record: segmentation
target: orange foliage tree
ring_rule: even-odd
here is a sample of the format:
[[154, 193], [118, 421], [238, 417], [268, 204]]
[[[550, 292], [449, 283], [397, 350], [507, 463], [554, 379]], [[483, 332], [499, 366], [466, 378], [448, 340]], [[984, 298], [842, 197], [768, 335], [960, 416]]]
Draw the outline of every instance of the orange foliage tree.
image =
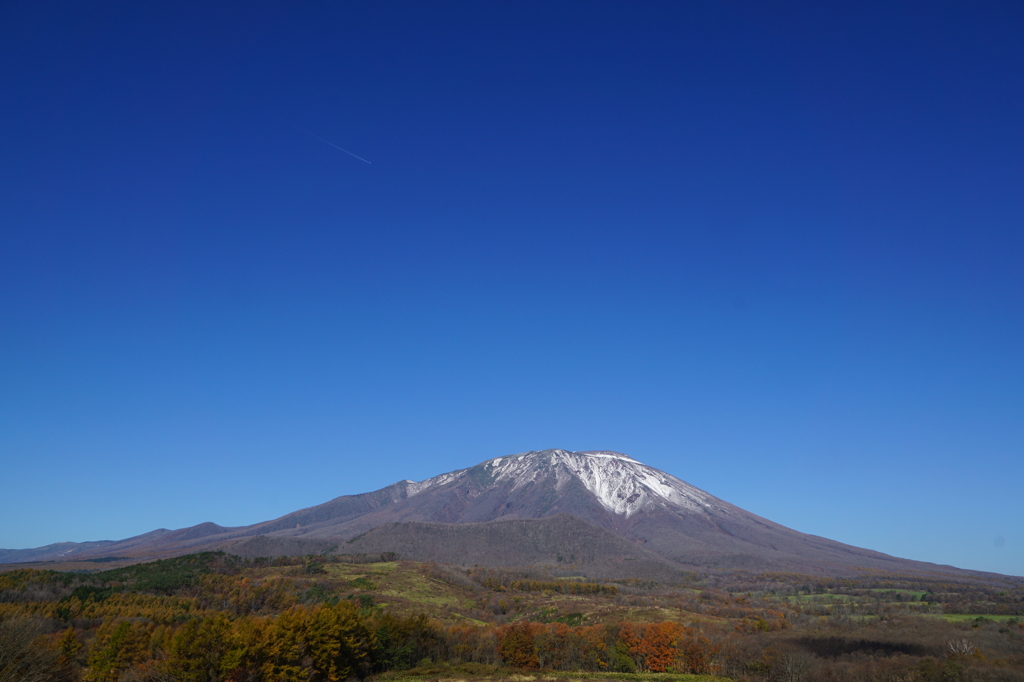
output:
[[533, 624], [523, 621], [518, 621], [499, 629], [498, 638], [498, 651], [503, 662], [509, 666], [519, 668], [539, 668], [539, 660], [534, 639], [535, 631], [540, 629], [537, 624]]
[[619, 636], [629, 649], [629, 654], [636, 664], [639, 672], [675, 672], [681, 669], [681, 653], [680, 646], [686, 631], [685, 627], [675, 622], [644, 624], [623, 624]]

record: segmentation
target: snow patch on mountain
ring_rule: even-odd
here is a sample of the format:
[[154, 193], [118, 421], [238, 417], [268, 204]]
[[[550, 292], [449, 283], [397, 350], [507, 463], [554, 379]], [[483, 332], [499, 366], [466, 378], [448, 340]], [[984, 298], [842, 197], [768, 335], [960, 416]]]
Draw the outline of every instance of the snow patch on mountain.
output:
[[[491, 481], [487, 488], [503, 486], [513, 492], [544, 477], [553, 476], [556, 489], [560, 491], [573, 479], [580, 481], [605, 509], [617, 515], [629, 517], [641, 510], [659, 507], [666, 507], [693, 512], [711, 509], [716, 499], [679, 479], [641, 463], [624, 454], [608, 451], [573, 452], [562, 450], [546, 450], [496, 458], [483, 463]], [[431, 478], [421, 482], [405, 481], [407, 497], [412, 497], [426, 490], [447, 484], [465, 476], [469, 469], [464, 469]]]
[[676, 478], [645, 465], [632, 458], [620, 453], [604, 451], [586, 452], [572, 452], [561, 450], [553, 450], [498, 458], [487, 463], [492, 469], [495, 482], [512, 481], [512, 491], [554, 469], [557, 490], [561, 489], [573, 478], [578, 479], [596, 498], [604, 508], [616, 514], [628, 517], [641, 510], [666, 505], [694, 512], [710, 508], [714, 498], [700, 490]]
[[461, 477], [467, 470], [463, 469], [457, 471], [451, 472], [430, 478], [420, 482], [416, 482], [409, 480], [404, 481], [406, 484], [406, 497], [412, 497], [430, 488], [436, 487], [448, 483]]
[[590, 457], [607, 458], [639, 463], [637, 460], [627, 455], [620, 453], [608, 451], [582, 451], [584, 452], [569, 453], [567, 454], [584, 455]]
[[641, 510], [666, 505], [684, 509], [693, 512], [709, 507], [714, 498], [678, 479], [618, 453], [571, 453], [559, 452], [559, 457], [595, 496], [604, 507], [615, 514], [628, 517]]

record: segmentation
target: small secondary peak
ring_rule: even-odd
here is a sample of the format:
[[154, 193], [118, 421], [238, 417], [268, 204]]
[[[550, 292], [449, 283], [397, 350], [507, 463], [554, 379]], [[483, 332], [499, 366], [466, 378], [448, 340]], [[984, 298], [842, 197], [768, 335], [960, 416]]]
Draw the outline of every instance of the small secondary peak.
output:
[[639, 463], [639, 461], [625, 454], [613, 451], [579, 451], [572, 454], [594, 457], [617, 459]]
[[[546, 456], [567, 457], [589, 457], [611, 459], [618, 459], [630, 462], [640, 463], [637, 460], [625, 454], [613, 451], [571, 451], [563, 449], [545, 449], [547, 450], [533, 451], [511, 456], [512, 457]], [[496, 459], [508, 459], [508, 457], [504, 457]]]

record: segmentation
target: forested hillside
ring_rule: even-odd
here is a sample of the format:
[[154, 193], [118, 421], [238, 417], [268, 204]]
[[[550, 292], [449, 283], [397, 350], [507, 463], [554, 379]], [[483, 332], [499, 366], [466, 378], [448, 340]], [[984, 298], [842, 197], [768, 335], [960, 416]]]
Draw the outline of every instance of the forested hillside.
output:
[[594, 580], [562, 570], [463, 568], [400, 561], [393, 555], [312, 556], [303, 558], [247, 559], [221, 553], [206, 553], [88, 573], [19, 569], [0, 574], [0, 681], [172, 682], [338, 680], [368, 676], [494, 679], [512, 674], [617, 678], [662, 674], [715, 676], [738, 680], [1024, 680], [1024, 586], [1020, 583], [881, 575], [854, 579], [816, 578], [796, 574], [680, 573], [671, 580]]

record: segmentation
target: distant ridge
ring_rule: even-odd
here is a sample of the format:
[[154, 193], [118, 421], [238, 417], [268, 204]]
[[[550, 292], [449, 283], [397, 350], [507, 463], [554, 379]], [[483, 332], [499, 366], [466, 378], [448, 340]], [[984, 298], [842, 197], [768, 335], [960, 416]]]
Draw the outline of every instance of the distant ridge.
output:
[[217, 548], [248, 556], [285, 554], [397, 552], [403, 558], [472, 565], [574, 564], [604, 576], [700, 569], [797, 572], [825, 575], [851, 575], [871, 572], [974, 575], [988, 574], [898, 558], [796, 531], [738, 508], [673, 476], [620, 453], [608, 451], [574, 452], [556, 449], [522, 453], [494, 459], [419, 482], [404, 480], [373, 492], [344, 496], [261, 523], [229, 529], [210, 522], [174, 531], [162, 529], [117, 542], [65, 543], [27, 550], [0, 550], [0, 563], [75, 560], [115, 555], [151, 559]]

